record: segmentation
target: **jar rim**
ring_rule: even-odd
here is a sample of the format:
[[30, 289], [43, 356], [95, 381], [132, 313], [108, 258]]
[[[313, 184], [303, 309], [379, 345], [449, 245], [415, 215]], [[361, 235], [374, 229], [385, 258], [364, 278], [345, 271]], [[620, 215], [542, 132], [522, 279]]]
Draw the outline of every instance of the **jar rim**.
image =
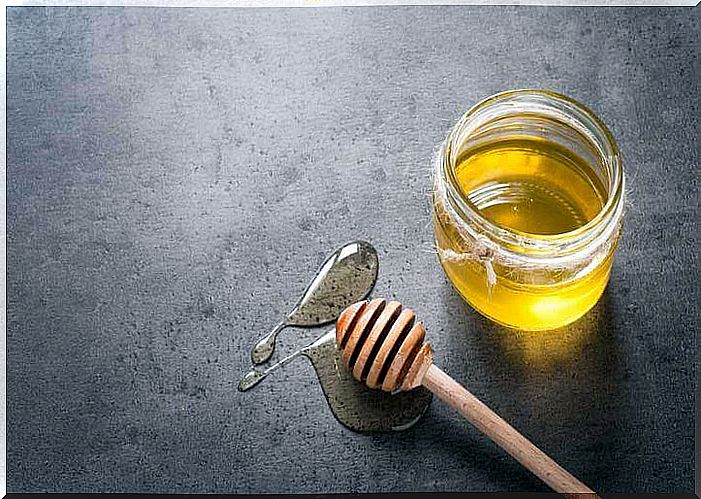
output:
[[[452, 128], [443, 145], [440, 153], [443, 159], [441, 168], [450, 201], [458, 205], [458, 213], [477, 223], [484, 231], [512, 250], [525, 247], [538, 253], [566, 252], [574, 250], [601, 238], [606, 240], [615, 229], [621, 218], [623, 209], [625, 178], [618, 149], [612, 134], [603, 122], [588, 107], [569, 97], [554, 91], [527, 88], [500, 92], [484, 99], [470, 108]], [[520, 97], [534, 97], [544, 99], [550, 104], [560, 104], [590, 122], [582, 124], [594, 129], [604, 141], [604, 146], [608, 149], [606, 161], [611, 181], [606, 201], [597, 214], [585, 224], [570, 231], [556, 234], [534, 234], [502, 226], [487, 219], [459, 188], [455, 188], [458, 183], [453, 170], [455, 142], [459, 133], [478, 112], [490, 106], [508, 101]]]

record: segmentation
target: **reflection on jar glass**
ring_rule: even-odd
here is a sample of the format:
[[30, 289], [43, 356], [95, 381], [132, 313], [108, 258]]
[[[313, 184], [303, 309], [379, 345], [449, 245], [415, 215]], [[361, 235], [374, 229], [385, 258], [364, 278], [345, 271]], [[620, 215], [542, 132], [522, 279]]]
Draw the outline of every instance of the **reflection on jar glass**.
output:
[[483, 101], [468, 111], [454, 127], [443, 144], [434, 171], [434, 217], [436, 245], [441, 264], [452, 283], [469, 304], [485, 316], [503, 325], [526, 330], [546, 330], [566, 325], [578, 319], [596, 303], [608, 282], [613, 256], [621, 230], [624, 199], [624, 176], [616, 145], [605, 125], [588, 109], [569, 98], [552, 92], [535, 90], [517, 90], [498, 94]]

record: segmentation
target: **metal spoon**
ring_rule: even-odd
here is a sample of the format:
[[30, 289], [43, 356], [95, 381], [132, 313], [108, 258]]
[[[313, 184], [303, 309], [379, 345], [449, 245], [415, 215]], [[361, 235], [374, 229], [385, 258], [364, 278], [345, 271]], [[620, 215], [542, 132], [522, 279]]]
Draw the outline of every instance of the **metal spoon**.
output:
[[[268, 377], [272, 373], [300, 357], [305, 357], [311, 362], [327, 402], [337, 420], [351, 430], [363, 433], [381, 431], [399, 431], [409, 428], [419, 420], [431, 403], [432, 395], [430, 391], [422, 387], [410, 391], [393, 394], [379, 390], [373, 390], [355, 380], [351, 372], [344, 367], [340, 352], [336, 345], [336, 329], [331, 329], [320, 337], [264, 370], [253, 369], [242, 378], [238, 386], [239, 391], [246, 392]], [[311, 393], [297, 393], [298, 398], [316, 395]]]
[[273, 354], [277, 336], [282, 329], [289, 326], [309, 327], [322, 325], [334, 321], [343, 310], [351, 304], [364, 298], [371, 292], [376, 280], [379, 266], [377, 252], [368, 242], [356, 241], [345, 245], [330, 255], [321, 267], [313, 281], [309, 284], [302, 297], [290, 313], [254, 346], [251, 352], [252, 362], [257, 365], [266, 362]]

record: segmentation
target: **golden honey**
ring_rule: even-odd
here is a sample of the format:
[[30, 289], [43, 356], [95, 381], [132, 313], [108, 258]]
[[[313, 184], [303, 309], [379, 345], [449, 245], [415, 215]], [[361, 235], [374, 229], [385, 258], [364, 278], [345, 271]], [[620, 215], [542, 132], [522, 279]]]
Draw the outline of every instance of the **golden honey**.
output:
[[573, 322], [589, 310], [599, 299], [608, 281], [614, 252], [620, 231], [622, 213], [623, 177], [614, 143], [607, 130], [586, 108], [563, 96], [542, 91], [515, 91], [495, 96], [467, 113], [448, 138], [439, 159], [434, 196], [435, 239], [439, 257], [449, 279], [468, 303], [485, 316], [503, 325], [526, 330], [553, 329]]

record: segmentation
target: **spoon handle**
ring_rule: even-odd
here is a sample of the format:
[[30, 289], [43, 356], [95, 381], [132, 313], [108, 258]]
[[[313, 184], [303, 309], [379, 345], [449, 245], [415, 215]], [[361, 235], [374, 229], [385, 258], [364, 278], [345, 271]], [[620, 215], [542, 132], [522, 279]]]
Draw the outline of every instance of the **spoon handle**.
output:
[[260, 339], [251, 351], [251, 359], [254, 365], [258, 365], [263, 363], [270, 359], [274, 351], [276, 338], [280, 331], [288, 325], [286, 320], [283, 320], [276, 325], [269, 333]]
[[573, 494], [572, 497], [581, 497], [584, 493], [587, 497], [598, 498], [593, 490], [589, 488], [564, 469], [457, 382], [434, 364], [430, 364], [423, 378], [422, 384], [442, 400], [458, 411], [472, 424], [557, 492], [565, 494]]
[[263, 371], [260, 371], [254, 368], [245, 375], [240, 382], [238, 387], [239, 391], [247, 391], [262, 381], [271, 373], [278, 369], [283, 367], [306, 352], [302, 349], [294, 352]]
[[302, 355], [306, 355], [316, 347], [318, 347], [325, 343], [333, 342], [335, 335], [335, 330], [332, 329], [304, 347], [292, 353], [263, 371], [258, 370], [254, 368], [245, 375], [241, 380], [238, 386], [239, 391], [243, 392], [252, 388], [265, 379], [271, 373], [278, 369], [283, 367], [295, 359]]

